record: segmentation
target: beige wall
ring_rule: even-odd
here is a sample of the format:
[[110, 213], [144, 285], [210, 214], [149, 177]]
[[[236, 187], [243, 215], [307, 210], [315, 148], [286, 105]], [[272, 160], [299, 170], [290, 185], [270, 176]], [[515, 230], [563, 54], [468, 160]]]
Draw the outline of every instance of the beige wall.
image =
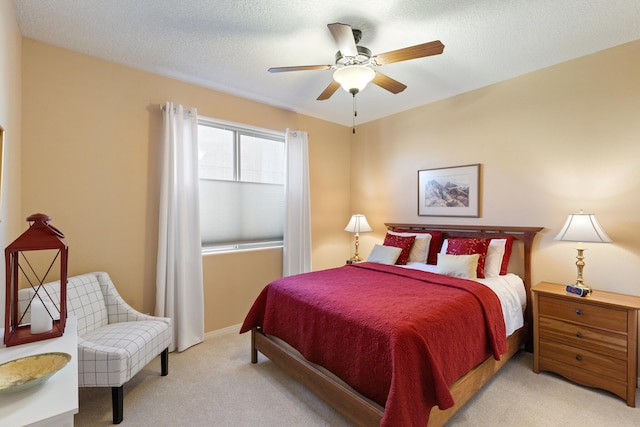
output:
[[[21, 201], [20, 168], [21, 142], [21, 98], [20, 94], [21, 84], [21, 47], [22, 39], [16, 21], [12, 2], [0, 2], [0, 125], [5, 129], [4, 152], [4, 161], [0, 168], [1, 175], [0, 202], [0, 248], [4, 248], [13, 241], [19, 233], [22, 221], [20, 207]], [[0, 294], [0, 319], [4, 320], [4, 308], [5, 294], [3, 285]], [[4, 256], [0, 265], [0, 279], [4, 284], [5, 276]]]
[[[385, 222], [458, 223], [497, 225], [541, 226], [546, 228], [536, 242], [533, 263], [533, 281], [572, 282], [576, 278], [575, 244], [553, 240], [569, 213], [582, 209], [595, 214], [614, 242], [610, 244], [590, 244], [586, 252], [585, 281], [594, 288], [640, 295], [640, 52], [640, 40], [367, 124], [358, 128], [352, 152], [352, 208], [366, 214], [376, 232], [362, 236], [363, 253], [368, 253], [374, 243], [382, 239]], [[482, 213], [480, 218], [438, 218], [417, 216], [417, 170], [469, 164], [482, 163]]]
[[[200, 115], [281, 131], [286, 128], [306, 130], [309, 134], [311, 180], [313, 251], [314, 269], [340, 265], [349, 254], [349, 236], [342, 231], [349, 217], [349, 142], [352, 134], [348, 128], [90, 57], [24, 38], [22, 71], [23, 107], [22, 215], [43, 211], [52, 217], [52, 224], [65, 233], [70, 249], [69, 275], [98, 270], [109, 272], [124, 298], [133, 306], [145, 312], [153, 312], [155, 303], [155, 273], [158, 219], [158, 141], [160, 137], [161, 113], [158, 105], [168, 100], [197, 108]], [[205, 296], [205, 331], [211, 331], [240, 323], [257, 294], [265, 284], [281, 275], [281, 250], [264, 250], [244, 253], [209, 255], [204, 257]], [[326, 173], [326, 164], [337, 165], [341, 168], [332, 168], [331, 174]]]

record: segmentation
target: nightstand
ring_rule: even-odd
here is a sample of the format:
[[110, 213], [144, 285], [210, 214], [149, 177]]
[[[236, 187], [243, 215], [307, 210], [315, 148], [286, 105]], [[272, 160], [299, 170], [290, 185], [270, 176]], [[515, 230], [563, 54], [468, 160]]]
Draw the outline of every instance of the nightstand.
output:
[[580, 297], [565, 293], [565, 285], [542, 282], [532, 288], [533, 296], [534, 330], [534, 372], [546, 371], [553, 372], [582, 385], [603, 389], [611, 392], [625, 399], [628, 406], [635, 407], [635, 396], [637, 378], [638, 330], [638, 310], [640, 310], [640, 297], [595, 290], [587, 297]]

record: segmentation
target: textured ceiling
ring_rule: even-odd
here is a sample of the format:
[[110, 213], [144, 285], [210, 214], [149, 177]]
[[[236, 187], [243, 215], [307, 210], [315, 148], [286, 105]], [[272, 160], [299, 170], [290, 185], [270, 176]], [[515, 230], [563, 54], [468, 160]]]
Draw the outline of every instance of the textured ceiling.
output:
[[356, 1], [334, 0], [135, 0], [13, 0], [22, 36], [100, 58], [349, 126], [352, 122], [352, 96], [340, 88], [329, 100], [317, 101], [317, 97], [332, 80], [332, 70], [304, 71], [272, 74], [267, 72], [268, 67], [303, 65], [333, 64], [337, 48], [326, 25], [335, 22], [348, 24], [363, 32], [361, 43], [375, 54], [440, 39], [445, 46], [444, 54], [385, 65], [377, 70], [409, 86], [396, 96], [372, 84], [357, 95], [358, 123], [370, 121], [634, 40], [640, 39], [640, 0], [372, 0]]

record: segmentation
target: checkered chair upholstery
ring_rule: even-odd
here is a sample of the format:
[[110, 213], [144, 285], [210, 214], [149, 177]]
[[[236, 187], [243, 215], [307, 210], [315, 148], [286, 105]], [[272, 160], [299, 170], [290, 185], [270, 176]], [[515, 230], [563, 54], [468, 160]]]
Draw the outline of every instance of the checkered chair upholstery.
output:
[[[168, 374], [168, 349], [171, 343], [171, 319], [145, 315], [135, 310], [124, 301], [117, 291], [108, 274], [104, 272], [95, 272], [68, 278], [67, 286], [67, 312], [76, 316], [78, 325], [78, 381], [80, 387], [112, 387], [113, 413], [113, 424], [119, 424], [123, 418], [123, 385], [158, 355], [161, 355], [162, 375]], [[48, 296], [59, 307], [59, 281], [46, 284]], [[26, 307], [33, 294], [33, 289], [20, 290], [21, 307]]]

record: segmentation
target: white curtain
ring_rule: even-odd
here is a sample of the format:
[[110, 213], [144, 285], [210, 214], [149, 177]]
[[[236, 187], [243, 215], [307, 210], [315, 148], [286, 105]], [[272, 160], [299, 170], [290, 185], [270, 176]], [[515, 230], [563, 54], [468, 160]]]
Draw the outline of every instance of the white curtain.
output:
[[308, 137], [306, 132], [300, 131], [291, 131], [287, 129], [285, 137], [286, 163], [285, 196], [286, 205], [284, 235], [283, 266], [283, 277], [311, 271], [311, 242], [308, 152]]
[[161, 154], [161, 188], [159, 214], [159, 231], [156, 288], [156, 315], [173, 318], [173, 339], [171, 351], [175, 350], [182, 351], [204, 340], [204, 322], [203, 281], [199, 212], [197, 119], [196, 108], [185, 111], [182, 105], [167, 102], [163, 108], [163, 130]]

